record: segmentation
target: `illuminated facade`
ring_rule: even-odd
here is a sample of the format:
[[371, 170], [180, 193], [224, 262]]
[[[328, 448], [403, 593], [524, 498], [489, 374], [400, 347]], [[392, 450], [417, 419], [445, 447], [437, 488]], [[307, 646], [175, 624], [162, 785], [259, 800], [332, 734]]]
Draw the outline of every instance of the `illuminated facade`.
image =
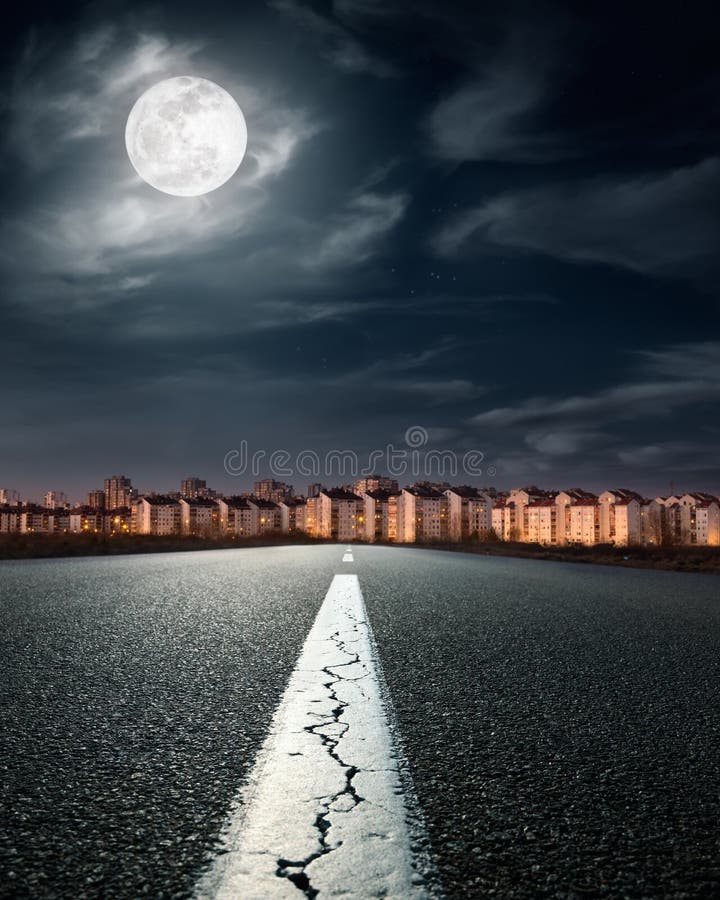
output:
[[220, 517], [218, 505], [215, 501], [199, 497], [192, 498], [184, 497], [179, 500], [180, 511], [181, 533], [187, 535], [210, 537], [219, 533], [220, 527], [219, 521]]
[[364, 540], [364, 504], [361, 498], [352, 492], [339, 489], [322, 490], [318, 498], [317, 512], [316, 536], [341, 541]]
[[370, 542], [379, 541], [395, 541], [397, 537], [397, 504], [399, 495], [399, 491], [373, 490], [362, 494], [363, 507], [362, 520], [358, 533], [361, 538]]
[[136, 498], [137, 492], [133, 487], [130, 479], [123, 475], [117, 475], [106, 479], [104, 483], [105, 499], [105, 508], [112, 509], [131, 506], [132, 501]]
[[176, 535], [181, 533], [181, 510], [180, 503], [176, 500], [166, 496], [151, 496], [140, 498], [132, 504], [132, 531], [137, 534], [154, 535]]
[[465, 540], [475, 536], [482, 538], [492, 529], [492, 520], [493, 498], [475, 488], [466, 486], [447, 488], [444, 493], [448, 501], [448, 535], [450, 540], [457, 541]]
[[429, 487], [415, 485], [403, 489], [398, 500], [397, 525], [397, 541], [403, 543], [448, 541], [448, 498], [441, 492]]

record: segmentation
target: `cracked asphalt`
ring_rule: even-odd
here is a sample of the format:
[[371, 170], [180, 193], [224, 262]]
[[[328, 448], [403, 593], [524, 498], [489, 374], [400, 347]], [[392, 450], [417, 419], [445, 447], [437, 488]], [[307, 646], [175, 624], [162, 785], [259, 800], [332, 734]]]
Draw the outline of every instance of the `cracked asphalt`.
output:
[[0, 763], [3, 827], [0, 831], [0, 897], [188, 897], [256, 754], [334, 573], [357, 572], [440, 876], [448, 897], [719, 897], [720, 887], [720, 580], [706, 576], [472, 556], [402, 548], [355, 547], [355, 563], [341, 563], [344, 545], [88, 559], [10, 562], [0, 564]]

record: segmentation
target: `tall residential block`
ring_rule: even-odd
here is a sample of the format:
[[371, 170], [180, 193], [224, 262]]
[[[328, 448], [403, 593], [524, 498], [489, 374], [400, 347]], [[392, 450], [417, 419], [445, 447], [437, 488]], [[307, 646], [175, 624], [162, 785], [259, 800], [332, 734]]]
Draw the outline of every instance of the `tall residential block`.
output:
[[182, 480], [180, 493], [183, 498], [194, 499], [200, 497], [207, 497], [208, 491], [207, 485], [205, 480], [193, 476]]
[[265, 479], [254, 483], [254, 496], [261, 500], [269, 501], [275, 503], [279, 503], [285, 500], [293, 497], [293, 486], [285, 483], [271, 479]]
[[97, 510], [104, 509], [106, 502], [106, 495], [104, 490], [93, 490], [88, 493], [87, 498], [87, 506]]
[[44, 504], [47, 509], [58, 509], [68, 507], [68, 501], [67, 496], [64, 492], [54, 491], [47, 491], [44, 497]]
[[130, 479], [123, 475], [117, 475], [106, 479], [104, 483], [105, 491], [105, 505], [107, 509], [115, 509], [125, 507], [129, 507], [135, 498], [137, 493], [133, 487]]

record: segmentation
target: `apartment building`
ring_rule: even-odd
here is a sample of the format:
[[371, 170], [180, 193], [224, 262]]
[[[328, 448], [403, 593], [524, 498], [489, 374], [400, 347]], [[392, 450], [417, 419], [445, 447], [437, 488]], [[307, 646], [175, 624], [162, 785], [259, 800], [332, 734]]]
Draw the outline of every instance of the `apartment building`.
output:
[[132, 503], [132, 531], [136, 534], [167, 535], [181, 534], [181, 509], [179, 501], [167, 496], [157, 495], [153, 496], [142, 497]]
[[444, 541], [449, 540], [448, 525], [448, 499], [445, 494], [433, 488], [422, 485], [414, 485], [403, 489], [398, 499], [397, 524], [397, 541], [402, 543]]
[[448, 501], [448, 535], [450, 540], [456, 541], [465, 540], [472, 536], [483, 537], [492, 529], [492, 520], [493, 498], [475, 488], [466, 486], [447, 488], [444, 493]]
[[21, 533], [38, 533], [51, 534], [56, 531], [56, 526], [54, 510], [43, 507], [30, 504], [21, 508], [19, 525]]
[[87, 495], [87, 503], [86, 505], [94, 509], [105, 509], [106, 501], [105, 491], [101, 490], [92, 490]]
[[71, 509], [68, 514], [69, 530], [72, 533], [105, 533], [105, 515], [104, 511], [91, 506], [82, 506]]
[[502, 494], [494, 500], [491, 513], [491, 518], [492, 528], [498, 538], [503, 541], [518, 540], [519, 530], [516, 524], [517, 514], [515, 503], [508, 500], [507, 494]]
[[702, 492], [691, 492], [678, 496], [674, 495], [666, 498], [658, 497], [655, 502], [661, 507], [663, 517], [662, 526], [663, 538], [666, 543], [702, 546], [720, 546], [720, 500], [713, 495]]
[[352, 541], [364, 538], [364, 501], [354, 493], [343, 489], [322, 489], [317, 500], [317, 510], [316, 533], [318, 537], [333, 539], [340, 541]]
[[599, 496], [599, 537], [601, 543], [610, 543], [620, 546], [638, 544], [642, 542], [642, 521], [641, 512], [645, 501], [642, 496], [633, 491], [626, 489], [616, 489], [603, 492]]
[[191, 476], [180, 481], [181, 485], [180, 496], [187, 499], [211, 499], [215, 496], [215, 492], [208, 488], [206, 481], [195, 476]]
[[253, 527], [255, 510], [251, 508], [246, 497], [236, 496], [227, 498], [219, 498], [217, 502], [219, 517], [219, 533], [223, 535], [250, 536], [255, 534]]
[[558, 508], [556, 543], [560, 545], [569, 544], [593, 545], [599, 543], [600, 535], [600, 507], [597, 495], [591, 493], [578, 488], [558, 492], [555, 498], [555, 502]]
[[312, 536], [318, 536], [319, 509], [320, 505], [320, 492], [315, 496], [308, 496], [305, 504], [304, 513], [304, 529], [306, 533]]
[[16, 533], [21, 531], [21, 523], [22, 507], [18, 505], [4, 504], [0, 506], [0, 533]]
[[523, 540], [531, 543], [548, 544], [558, 544], [558, 518], [559, 508], [553, 499], [545, 499], [533, 499], [521, 507]]
[[540, 506], [533, 506], [535, 512], [530, 516], [525, 513], [530, 504], [537, 504], [555, 500], [555, 493], [542, 490], [534, 486], [513, 489], [509, 492], [496, 495], [489, 512], [491, 528], [499, 539], [505, 541], [526, 541], [531, 539], [526, 534], [526, 527], [531, 527], [535, 536], [539, 533], [540, 519], [544, 520], [542, 526], [544, 534], [549, 526], [548, 517], [552, 518], [549, 513], [539, 513]]
[[296, 531], [301, 532], [308, 533], [307, 522], [307, 505], [308, 501], [299, 497], [296, 502], [294, 514], [295, 526]]
[[253, 533], [259, 535], [274, 533], [279, 533], [281, 529], [281, 512], [278, 504], [272, 501], [250, 496], [248, 503], [252, 512]]
[[44, 497], [44, 507], [48, 509], [60, 509], [69, 506], [67, 496], [65, 493], [52, 490], [47, 492]]
[[303, 532], [304, 528], [298, 527], [298, 511], [301, 510], [301, 518], [304, 504], [299, 498], [288, 499], [282, 501], [278, 504], [280, 520], [280, 531], [283, 533], [294, 533], [299, 530]]
[[111, 534], [127, 534], [132, 531], [133, 515], [132, 507], [122, 507], [111, 510], [105, 510], [104, 519], [104, 528], [106, 533]]
[[395, 493], [399, 493], [399, 488], [397, 480], [375, 474], [371, 476], [364, 477], [355, 481], [352, 488], [353, 492], [359, 496], [376, 492]]
[[362, 526], [359, 530], [359, 537], [370, 542], [379, 541], [395, 541], [397, 537], [397, 505], [399, 492], [392, 492], [388, 490], [373, 490], [362, 493], [363, 509], [363, 517]]
[[253, 492], [254, 496], [261, 500], [269, 501], [275, 503], [279, 503], [294, 496], [293, 486], [284, 482], [276, 481], [272, 479], [265, 479], [254, 483], [254, 488]]
[[220, 517], [218, 504], [213, 500], [197, 496], [195, 497], [184, 497], [179, 500], [181, 529], [182, 534], [208, 537], [218, 534], [220, 529]]
[[108, 509], [114, 509], [124, 507], [130, 507], [137, 494], [136, 490], [133, 487], [130, 479], [123, 475], [117, 475], [106, 479], [104, 483], [105, 499], [105, 507]]

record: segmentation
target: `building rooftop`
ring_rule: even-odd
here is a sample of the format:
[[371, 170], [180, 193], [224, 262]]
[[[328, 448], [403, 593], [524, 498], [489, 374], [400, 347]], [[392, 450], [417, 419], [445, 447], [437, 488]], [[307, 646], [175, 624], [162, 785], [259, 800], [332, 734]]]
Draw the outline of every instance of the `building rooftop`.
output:
[[391, 497], [395, 497], [400, 496], [400, 491], [377, 490], [372, 491], [368, 491], [366, 495], [377, 501], [387, 501]]
[[571, 498], [573, 502], [580, 505], [585, 504], [594, 504], [598, 499], [597, 495], [579, 488], [571, 488], [561, 492], [566, 494]]
[[231, 497], [223, 498], [222, 500], [229, 508], [236, 509], [249, 509], [248, 499], [246, 497], [238, 496], [233, 496]]
[[639, 494], [629, 489], [620, 488], [610, 490], [609, 492], [615, 495], [617, 499], [616, 503], [620, 500], [622, 504], [626, 504], [634, 500], [638, 501], [639, 503], [643, 503], [643, 497]]
[[358, 495], [350, 491], [340, 488], [335, 488], [331, 489], [325, 489], [320, 492], [332, 500], [357, 501], [361, 499]]
[[481, 495], [478, 489], [474, 487], [465, 485], [466, 486], [458, 486], [449, 488], [447, 492], [466, 499], [478, 499]]
[[405, 488], [406, 491], [416, 497], [430, 499], [443, 499], [444, 495], [442, 492], [430, 487], [422, 485], [412, 485]]
[[263, 509], [279, 509], [278, 504], [272, 501], [267, 500], [254, 497], [248, 498], [248, 502], [258, 508]]
[[156, 506], [178, 506], [180, 502], [176, 499], [166, 495], [153, 495], [149, 496], [144, 496], [138, 499], [146, 502], [151, 505]]

